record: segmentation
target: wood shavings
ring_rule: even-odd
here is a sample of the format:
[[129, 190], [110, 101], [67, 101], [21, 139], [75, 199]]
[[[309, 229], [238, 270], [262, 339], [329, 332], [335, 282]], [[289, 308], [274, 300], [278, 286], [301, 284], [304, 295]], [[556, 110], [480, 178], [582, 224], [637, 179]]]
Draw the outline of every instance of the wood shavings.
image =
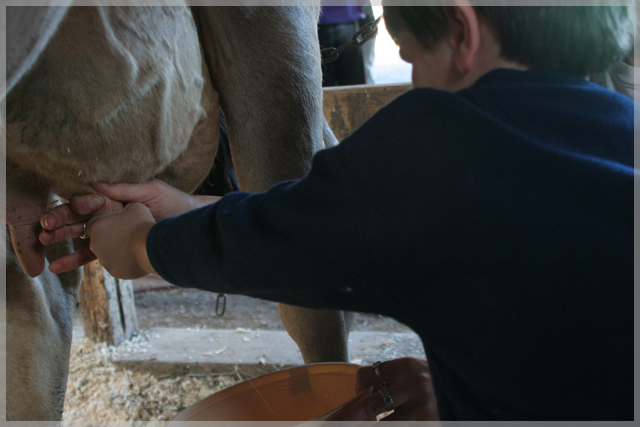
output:
[[170, 421], [185, 409], [208, 395], [237, 383], [239, 378], [235, 373], [227, 375], [201, 374], [188, 374], [183, 376], [165, 375], [154, 375], [116, 367], [112, 362], [113, 358], [134, 352], [145, 351], [150, 337], [148, 331], [118, 347], [108, 346], [104, 343], [96, 343], [86, 338], [72, 342], [69, 375], [63, 417], [63, 421]]

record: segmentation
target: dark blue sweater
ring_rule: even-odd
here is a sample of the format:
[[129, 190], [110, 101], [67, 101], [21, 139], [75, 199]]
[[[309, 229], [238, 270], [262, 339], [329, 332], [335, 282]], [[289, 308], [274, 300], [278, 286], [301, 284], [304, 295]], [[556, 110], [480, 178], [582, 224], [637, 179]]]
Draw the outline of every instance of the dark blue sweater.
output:
[[311, 173], [300, 180], [281, 183], [262, 194], [232, 193], [216, 204], [159, 223], [152, 228], [146, 247], [154, 269], [165, 279], [180, 286], [247, 295], [303, 306], [379, 313], [397, 319], [414, 329], [422, 338], [432, 370], [441, 419], [485, 420], [490, 419], [542, 420], [633, 419], [633, 252], [633, 122], [633, 101], [586, 81], [548, 70], [536, 69], [530, 71], [496, 70], [483, 77], [473, 87], [454, 94], [428, 89], [413, 90], [389, 104], [338, 146], [316, 154]]

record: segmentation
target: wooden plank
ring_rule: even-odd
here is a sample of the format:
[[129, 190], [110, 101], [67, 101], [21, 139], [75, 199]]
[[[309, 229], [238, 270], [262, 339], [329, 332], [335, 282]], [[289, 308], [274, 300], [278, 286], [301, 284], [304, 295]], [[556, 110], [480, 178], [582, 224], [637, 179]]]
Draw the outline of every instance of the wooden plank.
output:
[[[138, 372], [149, 372], [157, 374], [183, 375], [189, 373], [228, 373], [238, 372], [250, 377], [281, 369], [304, 364], [298, 347], [285, 331], [245, 330], [233, 330], [162, 328], [154, 328], [149, 331], [149, 341], [141, 341], [128, 352], [116, 357], [114, 362], [117, 366], [134, 370]], [[372, 332], [351, 332], [349, 339], [351, 363], [370, 364], [377, 360], [384, 360], [402, 356], [424, 357], [424, 350], [419, 336], [412, 332], [406, 333], [376, 331]]]
[[138, 324], [135, 306], [134, 293], [133, 285], [131, 280], [124, 280], [118, 279], [119, 289], [119, 294], [122, 311], [124, 335], [125, 340], [131, 339], [138, 331]]
[[80, 288], [79, 297], [80, 309], [85, 336], [97, 341], [106, 341], [110, 335], [110, 326], [106, 291], [103, 284], [104, 278], [97, 262], [85, 264], [83, 275], [83, 282]]
[[137, 332], [137, 318], [133, 301], [133, 289], [130, 281], [122, 281], [113, 277], [96, 261], [84, 266], [83, 281], [79, 294], [80, 309], [85, 336], [97, 342], [106, 342], [112, 345], [118, 345], [130, 338]]
[[337, 139], [340, 141], [355, 130], [382, 107], [398, 96], [412, 88], [411, 84], [393, 84], [391, 85], [368, 85], [333, 87], [324, 88], [323, 111], [326, 118]]

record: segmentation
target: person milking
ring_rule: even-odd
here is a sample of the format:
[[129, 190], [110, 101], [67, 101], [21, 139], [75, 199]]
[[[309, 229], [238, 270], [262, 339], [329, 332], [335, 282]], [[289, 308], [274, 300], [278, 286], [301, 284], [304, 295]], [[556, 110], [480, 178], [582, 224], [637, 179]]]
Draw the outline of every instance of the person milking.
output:
[[342, 416], [348, 420], [366, 420], [391, 409], [390, 420], [633, 420], [634, 377], [633, 190], [633, 100], [587, 81], [584, 76], [605, 71], [632, 51], [634, 33], [631, 7], [478, 7], [464, 0], [456, 0], [453, 6], [432, 7], [384, 5], [384, 21], [404, 60], [411, 63], [414, 89], [392, 101], [336, 147], [316, 153], [310, 174], [300, 179], [281, 183], [261, 194], [234, 192], [222, 198], [190, 196], [157, 181], [141, 184], [95, 184], [98, 195], [79, 195], [43, 216], [41, 241], [46, 244], [66, 238], [89, 237], [76, 253], [50, 264], [51, 272], [63, 272], [96, 258], [114, 276], [131, 280], [153, 272], [174, 285], [239, 294], [312, 308], [349, 310], [387, 315], [411, 327], [422, 339], [427, 359], [399, 358], [359, 369], [355, 386], [357, 391], [371, 388], [372, 394]]

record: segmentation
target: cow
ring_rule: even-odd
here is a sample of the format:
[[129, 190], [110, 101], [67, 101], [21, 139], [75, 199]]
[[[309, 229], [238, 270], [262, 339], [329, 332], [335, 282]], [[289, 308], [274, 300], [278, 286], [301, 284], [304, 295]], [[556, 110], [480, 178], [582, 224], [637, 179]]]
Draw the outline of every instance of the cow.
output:
[[[74, 251], [70, 241], [43, 247], [38, 240], [40, 216], [60, 198], [68, 199], [75, 194], [93, 192], [92, 182], [141, 182], [157, 177], [185, 191], [192, 191], [209, 172], [218, 146], [220, 108], [226, 114], [231, 152], [240, 186], [244, 191], [261, 192], [280, 181], [301, 176], [308, 171], [314, 152], [337, 143], [322, 114], [321, 68], [317, 32], [318, 6], [294, 5], [288, 0], [289, 7], [195, 7], [185, 3], [168, 7], [106, 7], [97, 2], [92, 7], [74, 7], [71, 0], [56, 0], [56, 7], [7, 7], [7, 77], [3, 103], [7, 120], [1, 124], [6, 135], [6, 206], [7, 240], [6, 259], [7, 373], [7, 420], [61, 420], [68, 368], [73, 314], [82, 275], [77, 270], [55, 276], [45, 268], [48, 262]], [[305, 363], [348, 360], [347, 343], [348, 328], [344, 313], [279, 306], [284, 325], [301, 350]]]

